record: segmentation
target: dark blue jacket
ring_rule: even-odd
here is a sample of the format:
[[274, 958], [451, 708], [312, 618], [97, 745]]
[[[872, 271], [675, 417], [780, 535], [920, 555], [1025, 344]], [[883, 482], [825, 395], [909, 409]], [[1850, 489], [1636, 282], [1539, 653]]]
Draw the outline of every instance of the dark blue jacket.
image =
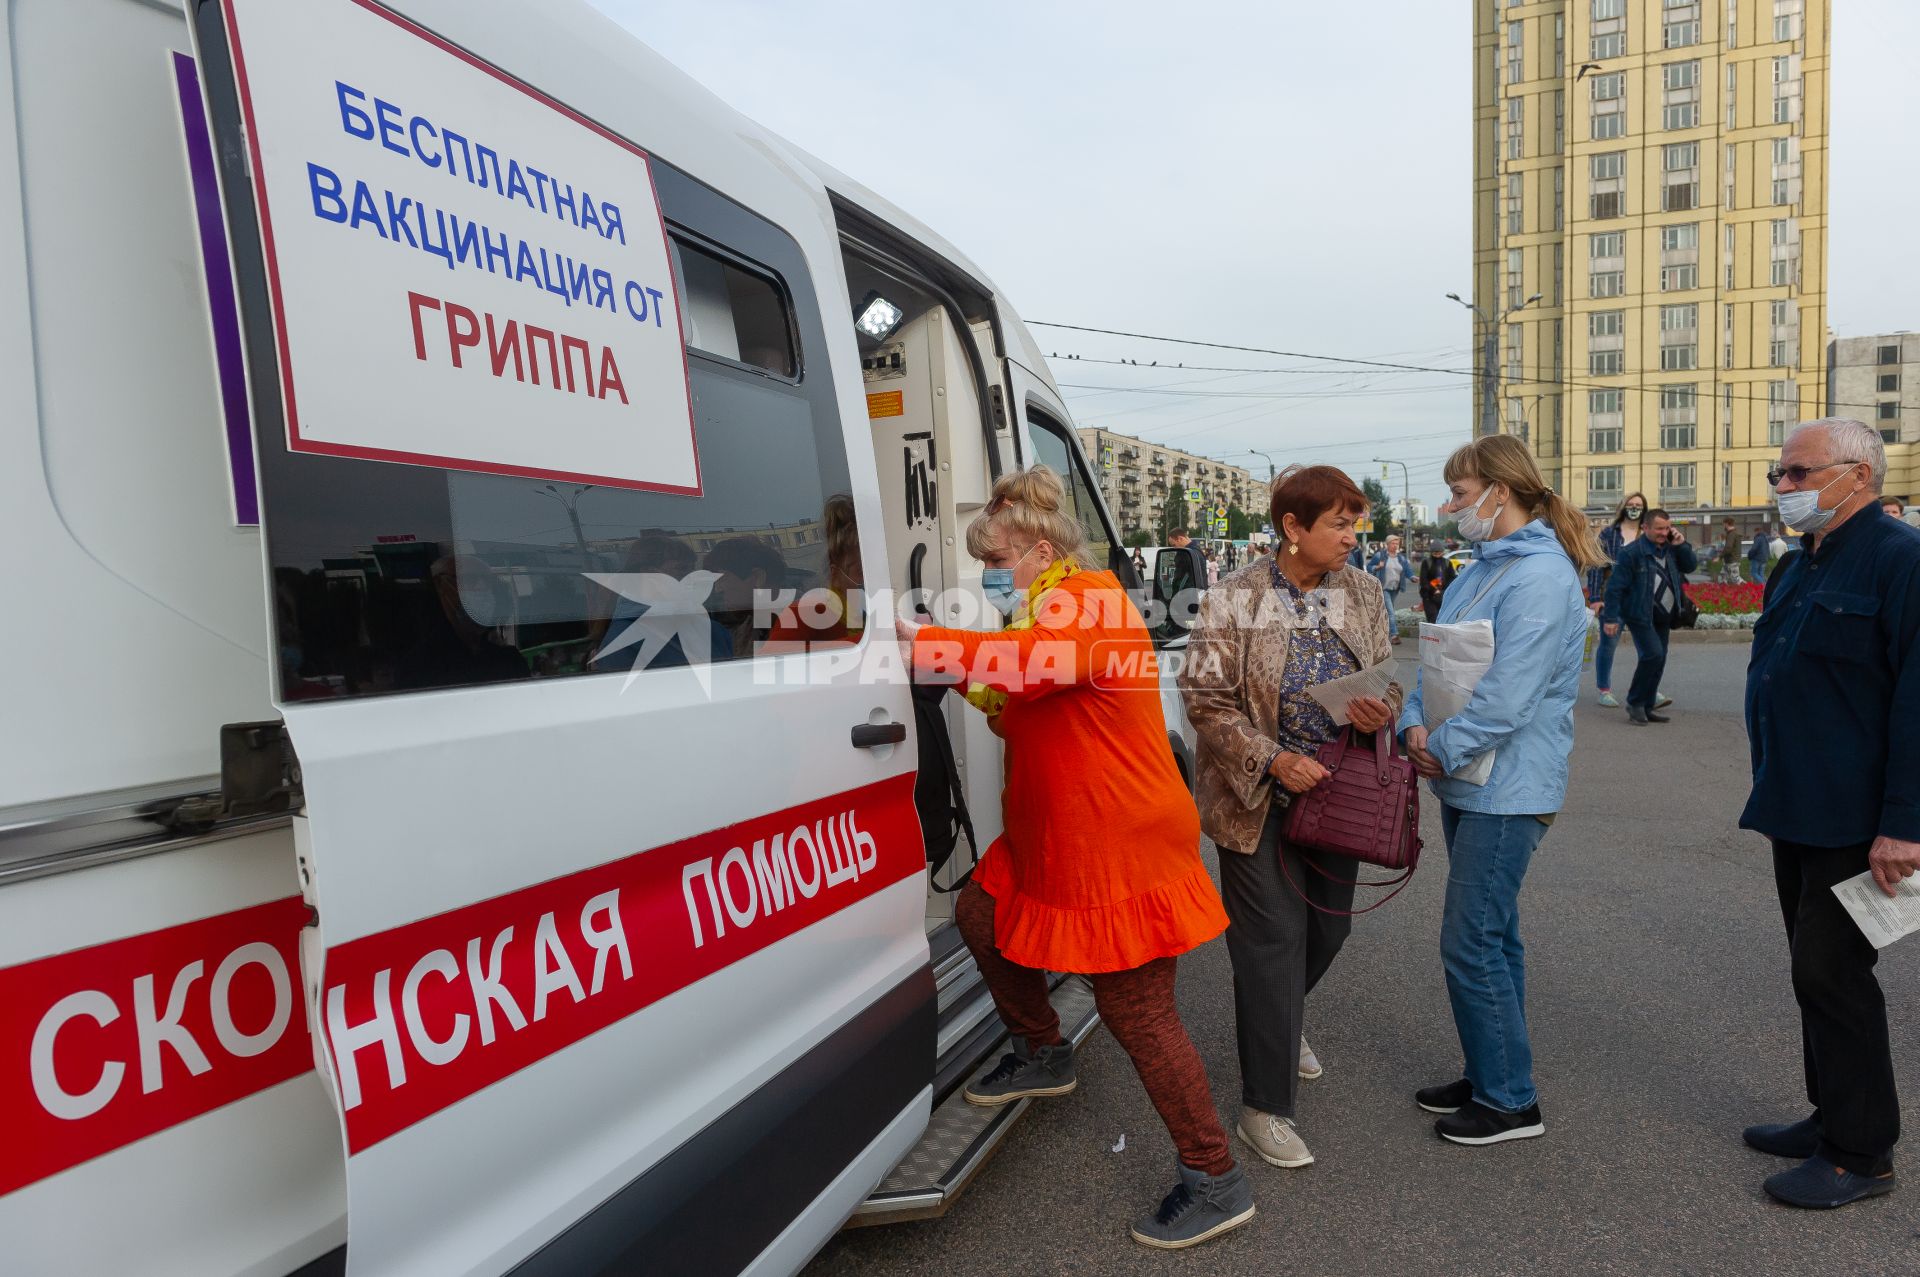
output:
[[[1652, 621], [1654, 575], [1657, 569], [1654, 554], [1656, 546], [1644, 535], [1620, 551], [1608, 583], [1602, 617], [1602, 623], [1625, 622], [1629, 624]], [[1666, 547], [1669, 577], [1676, 603], [1684, 594], [1685, 574], [1697, 569], [1697, 555], [1683, 540]]]
[[1843, 847], [1870, 842], [1877, 834], [1920, 842], [1920, 532], [1871, 506], [1857, 513], [1824, 539], [1817, 553], [1804, 548], [1784, 559], [1767, 586], [1762, 616], [1756, 626], [1746, 685], [1745, 711], [1755, 785], [1739, 824], [1771, 838], [1821, 847]]

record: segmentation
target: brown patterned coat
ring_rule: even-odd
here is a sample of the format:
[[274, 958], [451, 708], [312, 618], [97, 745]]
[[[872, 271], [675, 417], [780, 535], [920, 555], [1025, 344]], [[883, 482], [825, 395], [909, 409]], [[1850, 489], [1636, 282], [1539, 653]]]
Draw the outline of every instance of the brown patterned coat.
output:
[[[1204, 832], [1224, 849], [1248, 855], [1256, 850], [1277, 785], [1266, 770], [1280, 746], [1276, 739], [1280, 685], [1287, 661], [1290, 633], [1300, 620], [1272, 584], [1270, 561], [1262, 557], [1206, 592], [1199, 608], [1179, 681], [1188, 716], [1197, 734], [1196, 799]], [[1364, 669], [1392, 657], [1382, 586], [1374, 577], [1359, 569], [1346, 565], [1325, 577], [1327, 622]], [[1388, 695], [1396, 720], [1405, 695], [1397, 682]]]

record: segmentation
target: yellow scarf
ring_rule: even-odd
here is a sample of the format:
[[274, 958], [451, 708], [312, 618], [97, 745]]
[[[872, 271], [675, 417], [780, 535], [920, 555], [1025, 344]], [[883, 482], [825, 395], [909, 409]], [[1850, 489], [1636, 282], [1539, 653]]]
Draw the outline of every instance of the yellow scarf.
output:
[[[1069, 559], [1058, 559], [1037, 577], [1029, 588], [1025, 597], [1019, 601], [1003, 632], [1030, 629], [1035, 625], [1034, 613], [1040, 600], [1063, 580], [1079, 570]], [[1006, 693], [979, 683], [972, 683], [966, 694], [966, 700], [989, 716], [998, 715], [1009, 701]]]

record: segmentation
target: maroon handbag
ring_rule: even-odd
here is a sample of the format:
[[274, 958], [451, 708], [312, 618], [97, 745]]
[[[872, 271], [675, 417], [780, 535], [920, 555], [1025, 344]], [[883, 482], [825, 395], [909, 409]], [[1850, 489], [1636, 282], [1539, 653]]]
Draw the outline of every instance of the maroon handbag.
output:
[[1309, 905], [1320, 912], [1348, 916], [1371, 911], [1399, 894], [1416, 870], [1420, 853], [1418, 776], [1411, 761], [1397, 750], [1389, 727], [1377, 732], [1371, 749], [1360, 743], [1351, 729], [1319, 747], [1315, 758], [1330, 774], [1310, 791], [1292, 796], [1283, 822], [1282, 839], [1296, 849], [1309, 867], [1334, 881], [1347, 881], [1318, 866], [1307, 853], [1342, 856], [1400, 874], [1378, 882], [1356, 881], [1357, 886], [1395, 889], [1367, 909], [1340, 911], [1313, 904], [1292, 880], [1283, 854], [1280, 862], [1290, 885]]

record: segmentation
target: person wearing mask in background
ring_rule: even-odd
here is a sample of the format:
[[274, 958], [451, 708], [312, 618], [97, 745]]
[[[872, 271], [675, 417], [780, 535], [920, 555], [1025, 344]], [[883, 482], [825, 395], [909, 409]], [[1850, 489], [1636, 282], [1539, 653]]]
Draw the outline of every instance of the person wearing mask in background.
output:
[[1400, 589], [1414, 578], [1412, 565], [1402, 547], [1401, 537], [1396, 534], [1388, 536], [1368, 567], [1369, 574], [1382, 584], [1390, 642], [1396, 646], [1401, 641], [1395, 617]]
[[[1441, 802], [1441, 825], [1450, 860], [1440, 943], [1447, 986], [1464, 1062], [1462, 1079], [1416, 1092], [1418, 1106], [1439, 1115], [1436, 1133], [1455, 1144], [1484, 1145], [1541, 1135], [1545, 1130], [1535, 1086], [1524, 999], [1524, 952], [1518, 927], [1518, 896], [1531, 858], [1564, 800], [1573, 743], [1573, 717], [1588, 626], [1580, 573], [1604, 563], [1604, 554], [1581, 512], [1546, 485], [1526, 445], [1513, 435], [1486, 436], [1454, 452], [1444, 468], [1452, 499], [1443, 509], [1475, 545], [1474, 558], [1447, 593], [1439, 624], [1490, 619], [1494, 634], [1494, 658], [1463, 709], [1428, 732], [1419, 685], [1398, 719], [1410, 756]], [[1451, 777], [1491, 750], [1492, 771], [1480, 786]]]
[[1436, 620], [1446, 590], [1455, 578], [1455, 569], [1442, 550], [1440, 542], [1430, 542], [1420, 569], [1420, 597], [1426, 620], [1431, 623]]
[[[1608, 580], [1625, 547], [1638, 539], [1647, 506], [1644, 495], [1637, 492], [1628, 495], [1622, 502], [1611, 524], [1598, 534], [1598, 542], [1609, 561], [1585, 573], [1585, 596], [1588, 607], [1597, 617], [1603, 609]], [[1603, 630], [1596, 646], [1594, 665], [1600, 705], [1616, 709], [1621, 704], [1611, 691], [1612, 672], [1619, 640], [1618, 633], [1609, 635]]]
[[1666, 661], [1670, 631], [1684, 593], [1686, 575], [1697, 569], [1697, 556], [1665, 510], [1649, 511], [1643, 536], [1622, 552], [1610, 579], [1601, 618], [1604, 636], [1617, 639], [1623, 625], [1632, 633], [1636, 650], [1636, 667], [1626, 700], [1629, 721], [1637, 726], [1671, 721], [1656, 710], [1671, 699], [1657, 700]]
[[[1223, 895], [1232, 924], [1228, 931], [1242, 1086], [1241, 1140], [1272, 1165], [1297, 1169], [1315, 1160], [1293, 1124], [1299, 1079], [1319, 1077], [1322, 1067], [1300, 1031], [1305, 999], [1330, 967], [1350, 932], [1355, 861], [1334, 857], [1318, 870], [1280, 837], [1287, 804], [1328, 775], [1314, 755], [1339, 730], [1307, 689], [1391, 659], [1379, 583], [1346, 561], [1367, 499], [1346, 474], [1330, 465], [1284, 470], [1272, 488], [1269, 514], [1283, 548], [1229, 578], [1203, 599], [1180, 673], [1181, 692], [1197, 739], [1195, 796], [1204, 830], [1217, 846]], [[1388, 729], [1397, 704], [1359, 697], [1350, 703], [1351, 722], [1362, 732]]]
[[1754, 634], [1744, 698], [1754, 786], [1738, 824], [1771, 840], [1777, 892], [1789, 941], [1792, 987], [1800, 1009], [1805, 1087], [1812, 1114], [1797, 1121], [1748, 1127], [1744, 1142], [1763, 1152], [1801, 1161], [1763, 1181], [1768, 1195], [1797, 1208], [1833, 1208], [1894, 1189], [1892, 1149], [1899, 1136], [1900, 1118], [1885, 999], [1873, 972], [1878, 954], [1831, 889], [1846, 880], [1871, 872], [1873, 889], [1890, 897], [1920, 866], [1920, 646], [1920, 532], [1887, 516], [1877, 500], [1887, 459], [1879, 431], [1855, 419], [1827, 418], [1797, 426], [1768, 474], [1783, 520], [1803, 537], [1802, 549], [1774, 572]]
[[[1169, 750], [1145, 622], [1114, 576], [1096, 566], [1058, 475], [1042, 465], [997, 479], [989, 503], [967, 531], [967, 551], [983, 563], [982, 588], [1012, 619], [1004, 631], [963, 630], [895, 621], [917, 677], [970, 685], [967, 701], [988, 714], [1004, 745], [1004, 832], [986, 851], [955, 903], [954, 918], [1012, 1037], [1014, 1050], [964, 1090], [967, 1101], [985, 1107], [1068, 1093], [1077, 1087], [1073, 1053], [1049, 1000], [1048, 971], [1087, 974], [1101, 1018], [1130, 1059], [1179, 1152], [1178, 1182], [1156, 1210], [1136, 1221], [1131, 1235], [1145, 1245], [1168, 1250], [1196, 1244], [1248, 1222], [1256, 1209], [1217, 1114], [1201, 1058], [1174, 1005], [1176, 958], [1222, 933], [1228, 920], [1199, 851], [1199, 819]], [[1116, 836], [1115, 813], [1125, 813], [1124, 833]]]

